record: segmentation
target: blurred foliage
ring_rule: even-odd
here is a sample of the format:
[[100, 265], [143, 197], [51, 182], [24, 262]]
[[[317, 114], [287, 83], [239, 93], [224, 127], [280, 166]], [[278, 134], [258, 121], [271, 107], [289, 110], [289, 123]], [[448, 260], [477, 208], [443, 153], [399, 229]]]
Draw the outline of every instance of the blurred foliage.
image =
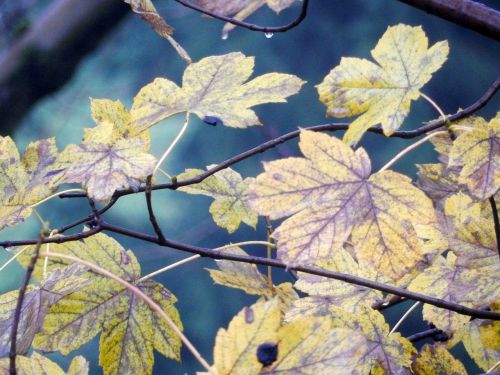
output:
[[[163, 168], [171, 174], [177, 174], [188, 168], [204, 169], [207, 165], [217, 163], [273, 137], [304, 126], [335, 121], [325, 117], [325, 107], [319, 101], [315, 87], [340, 60], [341, 56], [369, 57], [371, 48], [389, 26], [399, 23], [422, 25], [431, 44], [447, 38], [450, 45], [450, 58], [423, 91], [440, 105], [446, 113], [453, 113], [460, 107], [466, 107], [482, 95], [497, 76], [500, 57], [494, 41], [398, 2], [388, 0], [372, 1], [312, 1], [307, 18], [300, 26], [284, 34], [276, 34], [268, 40], [263, 34], [241, 29], [234, 30], [227, 40], [221, 40], [222, 22], [205, 18], [171, 1], [155, 1], [158, 10], [176, 30], [174, 35], [195, 61], [207, 56], [239, 51], [248, 56], [256, 56], [255, 76], [272, 71], [294, 74], [307, 81], [300, 94], [289, 99], [289, 104], [269, 104], [256, 109], [264, 126], [245, 129], [231, 129], [221, 126], [211, 127], [193, 117], [191, 127]], [[69, 143], [79, 143], [83, 129], [91, 124], [89, 97], [119, 99], [129, 106], [138, 89], [159, 76], [169, 78], [179, 84], [185, 65], [167, 42], [158, 36], [133, 12], [115, 29], [95, 52], [84, 60], [71, 81], [57, 93], [40, 101], [23, 119], [13, 137], [21, 150], [33, 140], [57, 135], [60, 150]], [[245, 305], [255, 300], [239, 291], [213, 285], [204, 267], [214, 268], [214, 261], [198, 260], [156, 278], [179, 297], [178, 305], [187, 335], [210, 363], [216, 328], [223, 326]], [[208, 210], [211, 199], [172, 191], [154, 193], [153, 199], [157, 215], [166, 236], [180, 241], [210, 247], [243, 240], [266, 239], [264, 224], [260, 221], [257, 231], [244, 226], [230, 236], [213, 223]], [[124, 198], [104, 217], [110, 220], [139, 231], [151, 231], [143, 195]], [[187, 256], [179, 252], [116, 236], [125, 248], [133, 248], [146, 273]], [[54, 226], [69, 222], [88, 210], [86, 200], [63, 201], [56, 199], [40, 208], [39, 213]], [[396, 152], [410, 144], [404, 140], [388, 140], [369, 134], [360, 143], [371, 154], [374, 171], [386, 163]], [[297, 153], [296, 141], [292, 141], [233, 167], [245, 177], [254, 176], [262, 170], [260, 161]], [[153, 153], [159, 155], [179, 130], [184, 117], [180, 114], [152, 129]], [[181, 365], [161, 357], [155, 363], [155, 372], [173, 374], [194, 373], [198, 366], [187, 351], [183, 350]], [[435, 152], [427, 145], [419, 148], [397, 164], [394, 169], [414, 175], [416, 163], [428, 162], [435, 159]], [[269, 10], [261, 10], [248, 20], [261, 25], [283, 25], [295, 17], [300, 7], [296, 5], [277, 16]], [[411, 116], [404, 122], [403, 129], [417, 128], [422, 122], [439, 116], [425, 101], [413, 104]], [[33, 217], [20, 226], [2, 231], [0, 239], [34, 238], [39, 224]], [[18, 287], [21, 279], [21, 269], [11, 265], [0, 277], [3, 292]], [[97, 358], [97, 341], [85, 345], [81, 353], [91, 362], [91, 374], [100, 374]], [[71, 358], [50, 355], [66, 369]], [[490, 106], [478, 113], [486, 118], [491, 118], [496, 110]], [[413, 332], [426, 326], [412, 326], [410, 322], [402, 327], [404, 333]], [[276, 273], [276, 283], [289, 280], [285, 274]], [[388, 322], [392, 324], [398, 319], [398, 313], [390, 312]], [[263, 255], [262, 249], [248, 248], [249, 253]], [[11, 255], [2, 251], [0, 258], [2, 264]]]

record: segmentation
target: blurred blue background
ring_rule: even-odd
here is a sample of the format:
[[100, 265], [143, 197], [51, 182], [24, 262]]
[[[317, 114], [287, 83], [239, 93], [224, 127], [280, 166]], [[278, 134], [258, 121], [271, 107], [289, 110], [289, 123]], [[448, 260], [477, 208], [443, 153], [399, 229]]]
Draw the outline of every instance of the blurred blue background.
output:
[[[178, 174], [186, 168], [201, 168], [219, 162], [269, 139], [304, 126], [338, 121], [325, 116], [325, 107], [319, 102], [315, 87], [331, 69], [339, 63], [341, 56], [353, 56], [371, 59], [370, 51], [388, 26], [397, 24], [422, 25], [431, 44], [448, 38], [451, 52], [448, 61], [422, 90], [441, 106], [447, 114], [472, 104], [498, 76], [500, 59], [495, 41], [395, 1], [386, 0], [368, 1], [311, 1], [308, 17], [299, 27], [268, 39], [262, 34], [236, 28], [225, 41], [221, 39], [222, 22], [206, 18], [171, 1], [159, 1], [155, 3], [159, 11], [176, 30], [174, 36], [196, 61], [206, 56], [238, 51], [256, 57], [255, 75], [274, 71], [294, 74], [308, 82], [299, 94], [290, 98], [288, 104], [271, 104], [258, 107], [257, 112], [264, 126], [240, 130], [219, 126], [211, 128], [192, 115], [190, 128], [163, 168], [171, 174]], [[136, 92], [156, 77], [166, 77], [180, 84], [185, 65], [166, 41], [158, 36], [137, 16], [131, 12], [79, 66], [72, 79], [59, 91], [39, 101], [23, 119], [12, 135], [21, 151], [32, 140], [56, 136], [59, 148], [80, 141], [83, 128], [93, 126], [88, 97], [120, 99], [129, 107]], [[186, 334], [210, 363], [215, 335], [219, 327], [226, 327], [233, 314], [256, 299], [236, 290], [215, 286], [204, 268], [216, 266], [211, 260], [198, 260], [156, 278], [176, 295]], [[175, 192], [155, 192], [153, 198], [157, 216], [168, 238], [207, 247], [217, 247], [231, 242], [266, 239], [262, 221], [256, 231], [244, 225], [231, 236], [214, 224], [208, 211], [212, 199]], [[140, 231], [151, 232], [143, 195], [125, 197], [105, 216], [106, 220]], [[188, 255], [114, 235], [124, 247], [132, 249], [142, 263], [143, 275]], [[54, 200], [39, 208], [39, 213], [55, 227], [79, 217], [88, 210], [86, 200]], [[374, 170], [378, 169], [400, 150], [410, 144], [410, 140], [389, 140], [368, 133], [361, 143], [371, 155]], [[297, 141], [291, 142], [237, 164], [234, 168], [244, 176], [254, 176], [262, 171], [261, 161], [297, 154]], [[152, 129], [153, 153], [159, 156], [182, 126], [183, 114], [165, 121]], [[155, 373], [191, 374], [200, 368], [189, 352], [183, 350], [181, 364], [156, 356]], [[393, 167], [414, 177], [417, 163], [434, 161], [436, 156], [430, 145], [423, 145]], [[404, 129], [411, 129], [439, 116], [432, 107], [422, 100], [413, 104], [411, 114], [404, 124]], [[249, 21], [262, 25], [287, 24], [299, 11], [299, 6], [294, 6], [277, 16], [267, 9], [258, 11]], [[0, 240], [35, 238], [39, 223], [32, 217], [20, 226], [0, 232]], [[23, 269], [13, 264], [0, 274], [0, 288], [3, 292], [19, 287]], [[98, 364], [97, 339], [82, 348], [81, 353], [91, 361], [91, 374], [102, 374]], [[401, 328], [407, 335], [426, 328], [415, 313]], [[410, 304], [404, 304], [388, 312], [388, 321], [393, 325]], [[498, 109], [498, 105], [491, 104], [479, 113], [489, 120]], [[51, 356], [66, 366], [72, 357]], [[287, 275], [276, 271], [276, 281], [289, 280]], [[1, 251], [0, 265], [7, 260], [11, 254]], [[263, 255], [261, 248], [246, 248], [251, 253]], [[478, 369], [467, 363], [472, 374]], [[498, 1], [489, 1], [490, 6], [498, 5]]]

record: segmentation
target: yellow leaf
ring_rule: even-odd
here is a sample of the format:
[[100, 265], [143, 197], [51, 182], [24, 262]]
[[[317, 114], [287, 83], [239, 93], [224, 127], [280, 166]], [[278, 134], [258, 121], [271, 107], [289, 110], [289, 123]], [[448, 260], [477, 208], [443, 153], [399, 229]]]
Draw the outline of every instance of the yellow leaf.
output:
[[[178, 190], [193, 194], [200, 194], [215, 198], [209, 209], [216, 223], [221, 227], [227, 229], [229, 233], [233, 233], [239, 226], [241, 221], [255, 229], [258, 219], [257, 215], [248, 205], [245, 200], [249, 185], [253, 182], [254, 178], [248, 178], [242, 179], [241, 175], [230, 168], [228, 168], [211, 175], [200, 183], [178, 188]], [[183, 180], [192, 178], [197, 176], [205, 171], [197, 169], [187, 169], [186, 171], [177, 176], [178, 180]], [[209, 170], [212, 166], [207, 167]]]
[[261, 374], [309, 374], [313, 375], [320, 374], [351, 374], [356, 373], [356, 368], [360, 359], [360, 354], [367, 350], [367, 342], [362, 335], [349, 329], [332, 328], [331, 320], [327, 318], [302, 318], [282, 327], [278, 334], [278, 358], [268, 367], [264, 368]]
[[[89, 372], [89, 365], [86, 359], [81, 356], [74, 357], [67, 372], [65, 372], [54, 362], [38, 353], [33, 352], [31, 357], [17, 356], [16, 361], [16, 369], [18, 375], [66, 375], [87, 375]], [[0, 361], [0, 374], [9, 374], [9, 358], [2, 358]]]
[[449, 166], [462, 166], [459, 178], [459, 183], [466, 184], [472, 194], [478, 198], [484, 200], [494, 195], [500, 186], [500, 111], [489, 123], [477, 121], [474, 124], [473, 130], [464, 132], [454, 141], [450, 153]]
[[218, 372], [218, 375], [241, 374], [259, 374], [263, 365], [257, 360], [257, 347], [263, 343], [276, 343], [277, 339], [277, 333], [281, 320], [281, 316], [276, 299], [268, 302], [258, 302], [250, 307], [246, 307], [235, 316], [229, 324], [227, 330], [222, 328], [217, 333], [214, 350], [214, 366]]
[[21, 222], [32, 214], [32, 205], [50, 196], [58, 185], [56, 179], [60, 172], [55, 163], [57, 155], [57, 149], [54, 138], [32, 142], [28, 146], [21, 158], [15, 144], [10, 137], [0, 137], [0, 230], [5, 226], [13, 226]]
[[422, 348], [418, 355], [414, 360], [412, 367], [413, 372], [417, 375], [468, 375], [462, 363], [451, 355], [443, 346], [426, 344]]
[[433, 201], [437, 203], [438, 207], [442, 208], [447, 197], [456, 193], [461, 190], [462, 186], [458, 181], [459, 168], [447, 168], [447, 166], [441, 163], [436, 163], [434, 164], [417, 164], [418, 172], [417, 171], [418, 177], [417, 186], [423, 190]]
[[[35, 337], [33, 347], [48, 351], [58, 351], [65, 355], [79, 348], [102, 332], [100, 339], [100, 363], [103, 367], [104, 374], [151, 374], [154, 361], [154, 348], [171, 359], [179, 360], [181, 343], [179, 338], [163, 320], [133, 293], [119, 284], [101, 275], [88, 272], [88, 284], [79, 290], [62, 298], [52, 305], [44, 321], [42, 329]], [[70, 254], [97, 264], [127, 281], [134, 284], [159, 305], [178, 327], [183, 328], [175, 305], [176, 299], [174, 295], [160, 284], [150, 280], [138, 281], [141, 273], [139, 264], [132, 251], [126, 251], [114, 240], [102, 233], [86, 239], [83, 243], [72, 242], [63, 247], [53, 244], [52, 250]], [[56, 267], [56, 262], [52, 262], [49, 267]], [[76, 243], [81, 245], [75, 248], [70, 247]]]
[[[328, 298], [330, 304], [340, 306], [345, 310], [354, 313], [358, 311], [360, 306], [371, 306], [376, 302], [382, 300], [383, 296], [381, 292], [340, 281], [303, 273], [298, 273], [299, 279], [294, 286], [301, 291], [310, 295]], [[360, 267], [353, 257], [344, 249], [338, 249], [331, 259], [319, 261], [316, 266], [323, 269], [361, 277], [372, 280], [381, 281], [375, 271], [368, 267]], [[318, 299], [321, 306], [325, 301]]]
[[277, 241], [279, 258], [289, 265], [312, 264], [318, 259], [332, 258], [351, 234], [356, 257], [362, 267], [368, 266], [396, 281], [413, 269], [424, 257], [422, 241], [416, 234], [426, 227], [435, 225], [436, 219], [432, 203], [423, 192], [412, 185], [408, 177], [388, 170], [370, 175], [371, 165], [366, 152], [360, 148], [355, 152], [335, 137], [308, 131], [301, 131], [300, 147], [306, 158], [290, 158], [264, 163], [265, 172], [257, 177], [248, 194], [248, 201], [257, 213], [276, 219], [295, 214], [280, 225], [272, 235]]
[[356, 144], [368, 128], [374, 125], [381, 124], [385, 135], [389, 136], [400, 127], [409, 112], [411, 101], [420, 98], [420, 88], [429, 81], [433, 73], [439, 69], [446, 60], [448, 53], [448, 45], [446, 41], [438, 42], [429, 49], [427, 38], [421, 27], [411, 27], [407, 25], [401, 24], [388, 28], [371, 53], [378, 65], [367, 60], [355, 58], [342, 58], [340, 64], [329, 73], [321, 84], [317, 86], [320, 99], [327, 107], [327, 115], [337, 117], [348, 117], [361, 114], [356, 120], [352, 122], [344, 138], [345, 143]]
[[260, 124], [255, 112], [249, 108], [256, 105], [273, 102], [286, 102], [285, 98], [298, 92], [305, 82], [292, 75], [273, 73], [265, 74], [245, 83], [253, 71], [254, 57], [247, 57], [240, 53], [230, 53], [225, 55], [208, 57], [189, 65], [184, 72], [182, 89], [174, 83], [164, 78], [157, 78], [150, 84], [143, 87], [135, 97], [131, 112], [136, 124], [141, 130], [146, 129], [160, 121], [178, 113], [187, 111], [198, 115], [202, 120], [206, 118], [219, 120], [226, 126], [241, 128]]
[[[215, 283], [233, 288], [241, 289], [249, 294], [262, 296], [265, 300], [278, 299], [280, 310], [284, 313], [294, 301], [299, 297], [290, 283], [283, 283], [276, 286], [270, 285], [267, 278], [257, 269], [256, 265], [252, 264], [225, 260], [221, 260], [216, 263], [220, 270], [207, 269]], [[226, 252], [242, 255], [247, 255], [247, 253], [238, 247], [227, 249]]]
[[141, 182], [153, 172], [156, 161], [154, 156], [144, 152], [145, 142], [139, 138], [122, 138], [110, 144], [91, 141], [76, 145], [69, 145], [59, 156], [57, 164], [64, 169], [64, 182], [83, 183], [90, 197], [100, 201], [108, 201], [116, 190], [120, 188], [138, 188]]
[[[480, 368], [486, 371], [488, 370], [500, 361], [500, 353], [498, 323], [486, 320], [473, 320], [462, 329], [463, 336], [462, 337], [463, 344], [465, 348], [470, 356]], [[494, 341], [484, 340], [488, 337], [492, 337]]]

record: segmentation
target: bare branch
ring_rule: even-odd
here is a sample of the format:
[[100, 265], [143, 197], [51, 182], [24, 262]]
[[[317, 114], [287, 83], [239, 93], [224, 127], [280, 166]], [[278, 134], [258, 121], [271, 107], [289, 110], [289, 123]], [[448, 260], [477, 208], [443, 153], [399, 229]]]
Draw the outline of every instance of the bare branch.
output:
[[146, 188], [145, 194], [149, 216], [150, 221], [154, 230], [158, 237], [158, 241], [160, 242], [164, 242], [165, 238], [155, 216], [152, 201], [151, 185], [152, 175], [151, 175], [147, 177]]
[[486, 6], [484, 4], [468, 0], [398, 0], [402, 2], [431, 14], [447, 20], [491, 38], [500, 41], [500, 12]]
[[299, 25], [306, 17], [309, 0], [303, 0], [301, 9], [300, 13], [296, 19], [288, 24], [287, 25], [271, 27], [272, 26], [260, 26], [242, 21], [237, 20], [233, 18], [222, 15], [216, 14], [185, 0], [174, 0], [182, 5], [189, 8], [204, 14], [212, 17], [235, 25], [244, 28], [254, 31], [262, 32], [267, 33], [272, 33], [285, 32]]

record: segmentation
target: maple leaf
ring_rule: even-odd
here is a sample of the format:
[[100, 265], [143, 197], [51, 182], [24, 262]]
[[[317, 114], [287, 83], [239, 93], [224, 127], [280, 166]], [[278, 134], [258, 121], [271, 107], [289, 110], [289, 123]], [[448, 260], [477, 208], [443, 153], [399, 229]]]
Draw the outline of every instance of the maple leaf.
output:
[[[108, 117], [96, 126], [85, 130], [83, 142], [78, 145], [68, 145], [58, 158], [57, 165], [64, 170], [62, 180], [66, 182], [83, 183], [90, 197], [100, 201], [106, 201], [110, 199], [117, 188], [138, 188], [141, 181], [153, 172], [156, 161], [154, 156], [145, 152], [149, 147], [149, 136], [138, 134], [142, 133], [136, 129], [132, 132], [133, 125], [124, 126], [122, 117], [110, 113]], [[94, 109], [93, 116], [104, 116], [101, 114], [97, 115], [98, 112]], [[108, 106], [112, 108], [120, 105], [117, 104]], [[134, 132], [139, 135], [133, 137]]]
[[[67, 267], [57, 269], [49, 273], [41, 285], [37, 286], [30, 285], [26, 293], [22, 304], [16, 343], [17, 354], [23, 354], [28, 351], [35, 335], [41, 327], [44, 319], [50, 307], [63, 297], [78, 290], [86, 285], [88, 280], [80, 276], [85, 272], [85, 269], [77, 265], [72, 265]], [[19, 296], [19, 290], [14, 290], [0, 296], [0, 357], [7, 356], [10, 350], [10, 340], [14, 316]]]
[[462, 166], [459, 178], [459, 182], [466, 185], [471, 193], [478, 198], [484, 200], [494, 195], [500, 186], [500, 111], [488, 124], [484, 121], [475, 121], [473, 129], [462, 133], [453, 143], [449, 157], [449, 166]]
[[[500, 283], [498, 273], [491, 275], [485, 274], [477, 269], [460, 266], [457, 262], [457, 258], [454, 254], [450, 252], [445, 259], [440, 256], [435, 260], [432, 266], [426, 269], [411, 282], [408, 288], [409, 290], [421, 293], [447, 301], [458, 303], [468, 307], [479, 308], [492, 302], [499, 298]], [[424, 319], [431, 322], [438, 328], [448, 333], [454, 333], [470, 320], [470, 317], [430, 305], [424, 305], [423, 310]]]
[[[206, 10], [219, 15], [230, 16], [236, 20], [242, 21], [254, 13], [263, 6], [266, 5], [271, 9], [278, 14], [283, 10], [291, 6], [294, 3], [302, 0], [197, 0], [197, 3]], [[222, 34], [226, 35], [236, 27], [236, 26], [230, 23], [226, 23], [223, 28]]]
[[[181, 341], [168, 325], [137, 296], [119, 284], [93, 272], [89, 272], [87, 286], [61, 299], [51, 307], [45, 319], [42, 329], [35, 337], [33, 346], [44, 351], [60, 351], [64, 356], [92, 339], [102, 331], [100, 342], [100, 362], [105, 374], [124, 374], [151, 373], [154, 360], [153, 354], [154, 348], [169, 358], [179, 360]], [[97, 234], [80, 242], [78, 247], [72, 249], [73, 241], [64, 246], [51, 244], [51, 251], [69, 254], [77, 252], [76, 257], [95, 263], [136, 286], [157, 303], [176, 324], [182, 329], [178, 311], [174, 306], [176, 299], [174, 295], [160, 284], [150, 280], [138, 281], [140, 277], [140, 267], [133, 253], [125, 250], [113, 239], [103, 234]], [[55, 267], [56, 263], [52, 260], [48, 267]], [[58, 260], [59, 265], [67, 262]]]
[[[355, 363], [356, 367], [353, 370], [342, 373], [363, 374], [382, 374], [409, 373], [406, 369], [410, 366], [412, 353], [416, 352], [411, 343], [398, 333], [393, 333], [389, 335], [389, 327], [385, 321], [384, 316], [377, 311], [365, 306], [360, 306], [356, 314], [353, 314], [339, 307], [332, 304], [321, 312], [316, 309], [314, 316], [329, 318], [331, 325], [331, 329], [341, 329], [348, 330], [356, 341], [356, 336], [361, 336], [364, 340], [353, 353], [347, 354], [343, 359], [347, 363]], [[291, 316], [287, 315], [286, 321], [290, 321], [294, 322], [310, 315], [306, 313], [302, 317], [298, 315]]]
[[263, 369], [262, 374], [309, 374], [313, 375], [325, 373], [332, 374], [358, 374], [357, 370], [359, 358], [359, 353], [367, 349], [366, 339], [360, 334], [349, 329], [333, 328], [331, 320], [327, 318], [302, 318], [282, 327], [278, 333], [278, 358], [271, 366]]
[[442, 208], [446, 199], [450, 196], [462, 190], [462, 186], [458, 181], [460, 169], [456, 167], [449, 168], [444, 163], [435, 163], [433, 164], [417, 164], [418, 171], [417, 174], [418, 175], [417, 186], [421, 189], [435, 202], [437, 207]]
[[422, 348], [412, 364], [413, 373], [417, 375], [432, 375], [436, 374], [443, 375], [468, 375], [462, 363], [456, 359], [441, 345], [433, 345], [425, 344]]
[[0, 137], [0, 230], [5, 226], [14, 226], [30, 216], [32, 212], [32, 205], [37, 203], [51, 195], [57, 186], [55, 179], [58, 171], [54, 163], [57, 155], [57, 149], [54, 138], [32, 142], [28, 146], [21, 158], [15, 144], [10, 137]]
[[351, 235], [356, 257], [360, 265], [374, 268], [379, 273], [397, 281], [424, 259], [422, 241], [416, 235], [424, 228], [434, 224], [436, 220], [432, 202], [404, 175], [388, 170], [370, 175], [371, 163], [364, 149], [353, 150], [335, 137], [302, 130], [299, 145], [305, 158], [295, 157], [264, 163], [265, 172], [258, 176], [248, 195], [250, 206], [260, 214], [276, 219], [295, 214], [280, 225], [272, 235], [277, 241], [278, 255], [287, 265], [310, 264], [317, 260], [332, 257]]
[[207, 118], [216, 118], [227, 126], [241, 128], [260, 124], [255, 112], [249, 108], [256, 105], [273, 102], [285, 102], [287, 97], [297, 93], [305, 82], [293, 75], [274, 73], [265, 74], [245, 83], [253, 71], [254, 59], [238, 52], [219, 56], [211, 56], [189, 65], [184, 72], [182, 88], [168, 79], [158, 78], [141, 89], [134, 99], [131, 113], [139, 129], [146, 129], [160, 121], [180, 112], [189, 112], [194, 113], [202, 119]]
[[[215, 283], [233, 288], [241, 289], [249, 294], [261, 296], [266, 300], [277, 298], [279, 302], [280, 311], [285, 312], [298, 297], [291, 284], [286, 282], [276, 286], [270, 284], [267, 278], [257, 269], [256, 265], [252, 264], [226, 260], [218, 260], [217, 265], [220, 270], [208, 269], [211, 277]], [[247, 255], [245, 251], [238, 247], [234, 247], [224, 251], [232, 254]]]
[[[200, 194], [209, 196], [215, 199], [211, 205], [209, 210], [212, 215], [215, 222], [221, 227], [227, 229], [229, 233], [233, 233], [239, 226], [241, 221], [255, 229], [258, 220], [258, 216], [248, 205], [245, 200], [246, 195], [249, 185], [253, 182], [254, 178], [247, 178], [243, 179], [240, 174], [230, 168], [228, 168], [211, 175], [200, 183], [178, 188], [178, 190], [193, 194]], [[178, 180], [190, 179], [199, 175], [205, 171], [198, 169], [187, 169], [186, 171], [177, 176]], [[208, 166], [208, 170], [214, 166]]]
[[374, 59], [379, 65], [365, 59], [353, 58], [342, 58], [340, 64], [331, 71], [317, 87], [320, 99], [327, 106], [327, 115], [337, 117], [348, 117], [363, 114], [352, 122], [344, 137], [344, 141], [349, 144], [356, 144], [368, 128], [380, 123], [387, 137], [399, 128], [410, 110], [411, 101], [419, 98], [421, 87], [430, 80], [431, 76], [446, 61], [449, 49], [446, 41], [439, 42], [428, 49], [428, 40], [422, 28], [400, 24], [388, 28], [371, 53]]
[[[347, 311], [355, 313], [359, 310], [359, 306], [370, 306], [383, 299], [382, 293], [378, 291], [315, 275], [299, 273], [298, 278], [294, 286], [299, 290], [310, 295], [325, 298], [311, 299], [308, 300], [308, 308], [314, 309], [313, 302], [319, 303], [318, 309], [324, 306], [326, 298], [329, 304], [340, 306]], [[379, 281], [376, 272], [372, 269], [368, 267], [360, 267], [353, 257], [344, 249], [338, 249], [331, 259], [323, 260], [318, 261], [315, 266], [322, 269], [358, 276], [371, 280]], [[304, 307], [297, 299], [299, 309]]]
[[[473, 320], [466, 324], [459, 333], [461, 337], [464, 346], [470, 356], [479, 367], [484, 370], [487, 371], [500, 362], [500, 342], [499, 338], [500, 328], [497, 322], [493, 322], [489, 320]], [[497, 307], [492, 309], [496, 311], [500, 311]], [[492, 341], [488, 339], [492, 337]]]
[[[81, 356], [74, 357], [67, 372], [61, 369], [56, 363], [36, 352], [32, 352], [31, 357], [19, 356], [16, 357], [16, 366], [17, 374], [22, 375], [42, 375], [46, 374], [55, 375], [87, 375], [89, 372], [89, 365], [87, 360]], [[8, 358], [2, 358], [0, 361], [0, 373], [9, 375], [10, 363]]]
[[258, 360], [256, 353], [258, 346], [264, 343], [275, 343], [277, 338], [277, 332], [281, 322], [281, 316], [276, 299], [266, 302], [260, 301], [249, 307], [243, 308], [231, 321], [227, 329], [220, 328], [215, 339], [214, 354], [214, 367], [219, 375], [240, 374], [258, 374], [263, 366]]

